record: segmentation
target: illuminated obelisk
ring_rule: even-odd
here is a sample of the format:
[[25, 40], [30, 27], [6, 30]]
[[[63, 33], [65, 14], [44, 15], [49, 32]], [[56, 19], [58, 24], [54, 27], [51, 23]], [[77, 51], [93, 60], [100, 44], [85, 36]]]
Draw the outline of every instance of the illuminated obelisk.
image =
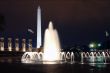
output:
[[41, 10], [40, 6], [38, 6], [37, 13], [37, 48], [40, 48], [42, 43], [41, 40], [42, 42], [41, 37]]

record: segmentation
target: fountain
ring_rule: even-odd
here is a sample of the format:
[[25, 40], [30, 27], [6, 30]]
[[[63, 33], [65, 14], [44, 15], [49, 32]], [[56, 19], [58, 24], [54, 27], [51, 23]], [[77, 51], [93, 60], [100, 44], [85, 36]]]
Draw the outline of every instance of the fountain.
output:
[[45, 30], [45, 34], [44, 43], [44, 50], [43, 61], [59, 61], [60, 59], [60, 51], [61, 49], [58, 36], [57, 30], [53, 29], [53, 25], [51, 21], [49, 24], [49, 25], [48, 29]]
[[52, 22], [49, 22], [49, 26], [48, 29], [45, 30], [44, 45], [43, 49], [43, 53], [41, 54], [37, 52], [36, 53], [34, 52], [27, 52], [23, 55], [21, 60], [22, 60], [23, 63], [26, 61], [27, 64], [27, 61], [23, 59], [26, 59], [24, 58], [28, 57], [28, 61], [31, 61], [33, 62], [34, 59], [34, 62], [42, 61], [43, 63], [46, 62], [44, 63], [49, 62], [59, 62], [61, 60], [60, 55], [61, 49], [59, 40], [57, 30], [53, 28], [53, 26]]
[[[75, 59], [75, 53], [73, 52], [61, 52], [61, 49], [59, 40], [57, 30], [53, 28], [53, 26], [52, 22], [49, 22], [49, 27], [45, 30], [45, 34], [44, 41], [43, 51], [39, 52], [25, 52], [22, 57], [21, 60], [22, 63], [33, 63], [48, 64], [57, 64], [68, 63], [72, 64], [75, 63], [74, 57]], [[83, 64], [87, 63], [91, 64], [102, 63], [107, 63], [107, 60], [110, 60], [110, 53], [108, 52], [104, 52], [105, 51], [101, 52], [81, 52], [79, 53], [80, 57], [77, 58], [81, 58], [80, 62], [79, 63]]]
[[[104, 51], [100, 52], [81, 52], [81, 61], [82, 65], [84, 63], [105, 63], [103, 64], [109, 63], [110, 61], [110, 53], [109, 52], [105, 52]], [[107, 61], [108, 59], [108, 62]]]

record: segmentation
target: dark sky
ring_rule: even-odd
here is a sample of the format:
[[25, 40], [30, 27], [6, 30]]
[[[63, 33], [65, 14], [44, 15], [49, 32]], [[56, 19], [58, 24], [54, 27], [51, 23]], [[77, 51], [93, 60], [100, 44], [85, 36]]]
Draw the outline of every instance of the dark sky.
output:
[[108, 0], [38, 0], [0, 0], [0, 14], [4, 16], [5, 18], [5, 29], [3, 33], [8, 34], [9, 37], [28, 37], [28, 36], [32, 37], [32, 38], [36, 36], [36, 34], [32, 34], [27, 31], [28, 28], [30, 28], [34, 31], [36, 32], [36, 9], [39, 4], [41, 6], [42, 16], [42, 31], [44, 34], [44, 30], [47, 28], [49, 20], [53, 21], [54, 26], [58, 31], [60, 37], [61, 43], [61, 44], [66, 45], [72, 45], [75, 43], [86, 44], [91, 41], [93, 40], [100, 41], [98, 42], [104, 41], [105, 36], [105, 30], [109, 30], [110, 32], [110, 1]]

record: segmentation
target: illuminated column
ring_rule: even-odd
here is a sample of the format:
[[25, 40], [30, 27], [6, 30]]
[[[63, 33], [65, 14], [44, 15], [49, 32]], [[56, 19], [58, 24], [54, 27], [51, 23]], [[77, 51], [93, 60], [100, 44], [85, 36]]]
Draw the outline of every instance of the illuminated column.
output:
[[25, 52], [26, 50], [26, 39], [22, 39], [22, 51]]
[[2, 38], [4, 37], [0, 38], [0, 51], [4, 51], [4, 38]]
[[19, 39], [17, 37], [15, 40], [15, 51], [19, 51]]
[[32, 39], [29, 39], [29, 51], [32, 51]]
[[8, 38], [8, 51], [12, 51], [12, 38]]
[[38, 6], [37, 13], [37, 48], [40, 48], [41, 46], [41, 10], [40, 6]]

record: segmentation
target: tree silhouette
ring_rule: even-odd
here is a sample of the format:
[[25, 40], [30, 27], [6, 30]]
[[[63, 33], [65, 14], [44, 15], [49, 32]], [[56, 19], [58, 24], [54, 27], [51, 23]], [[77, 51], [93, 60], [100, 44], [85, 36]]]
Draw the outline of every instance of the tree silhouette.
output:
[[0, 15], [0, 31], [4, 31], [4, 24], [5, 26], [4, 16]]

